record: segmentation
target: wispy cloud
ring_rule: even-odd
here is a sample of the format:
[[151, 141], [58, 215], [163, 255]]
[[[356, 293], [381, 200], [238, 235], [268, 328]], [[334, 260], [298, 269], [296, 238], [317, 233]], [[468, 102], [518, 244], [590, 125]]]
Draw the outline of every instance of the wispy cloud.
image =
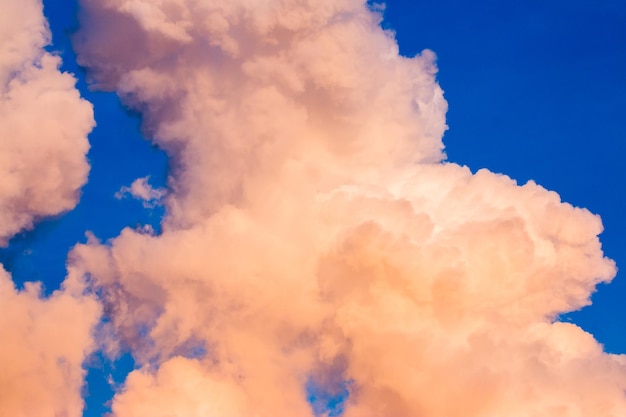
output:
[[129, 195], [135, 198], [143, 201], [144, 207], [149, 208], [161, 204], [161, 201], [166, 194], [166, 190], [159, 188], [155, 189], [148, 183], [149, 177], [138, 178], [129, 186], [124, 186], [115, 194], [115, 198], [121, 199]]

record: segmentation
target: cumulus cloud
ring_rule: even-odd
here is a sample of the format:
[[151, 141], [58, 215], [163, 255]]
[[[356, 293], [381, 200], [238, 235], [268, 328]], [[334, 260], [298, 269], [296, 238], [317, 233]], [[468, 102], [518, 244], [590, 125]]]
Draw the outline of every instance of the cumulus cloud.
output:
[[86, 157], [89, 146], [87, 136], [94, 126], [94, 119], [91, 105], [80, 97], [75, 87], [75, 80], [70, 74], [59, 72], [60, 59], [42, 49], [49, 43], [50, 34], [43, 14], [41, 0], [18, 1], [2, 0], [0, 4], [0, 107], [0, 223], [0, 244], [6, 245], [8, 238], [22, 229], [32, 227], [33, 221], [44, 216], [54, 215], [73, 208], [77, 202], [79, 189], [86, 181], [89, 168]]
[[[59, 71], [60, 59], [42, 49], [48, 44], [50, 36], [40, 0], [0, 0], [0, 245], [5, 246], [9, 238], [19, 231], [32, 227], [34, 221], [44, 216], [55, 215], [75, 207], [80, 187], [86, 182], [89, 166], [85, 157], [89, 147], [87, 137], [94, 124], [91, 105], [80, 98], [73, 76]], [[100, 312], [99, 303], [92, 297], [83, 295], [82, 276], [64, 283], [62, 288], [45, 299], [41, 294], [41, 284], [27, 283], [22, 291], [16, 289], [8, 273], [0, 266], [0, 387], [0, 415], [26, 417], [57, 416], [81, 416], [83, 405], [81, 394], [84, 374], [83, 361], [95, 348], [90, 329], [97, 323]]]
[[40, 284], [28, 283], [22, 291], [16, 290], [8, 273], [0, 268], [0, 332], [3, 341], [0, 345], [0, 365], [2, 369], [0, 376], [0, 415], [25, 417], [56, 416], [76, 417], [82, 415], [83, 401], [81, 394], [85, 372], [82, 366], [85, 359], [96, 347], [90, 333], [100, 314], [100, 304], [93, 298], [84, 296], [69, 285], [55, 292], [48, 298], [42, 298]]
[[597, 236], [603, 229], [599, 217], [560, 201], [559, 196], [532, 182], [520, 186], [506, 176], [442, 162], [446, 104], [435, 78], [434, 54], [428, 50], [413, 58], [400, 57], [393, 34], [379, 28], [380, 16], [362, 0], [211, 1], [83, 0], [83, 28], [76, 40], [80, 58], [99, 87], [116, 90], [127, 104], [143, 112], [146, 130], [170, 156], [173, 167], [161, 236], [128, 229], [111, 242], [80, 245], [73, 251], [75, 274], [91, 276], [110, 315], [112, 338], [133, 353], [139, 365], [111, 403], [114, 417], [170, 414], [244, 416], [313, 415], [305, 387], [312, 382], [320, 391], [337, 392], [349, 387], [346, 417], [390, 416], [622, 416], [626, 411], [626, 370], [624, 357], [606, 354], [592, 336], [576, 326], [555, 321], [559, 314], [585, 306], [596, 285], [615, 276], [615, 264], [604, 257]]

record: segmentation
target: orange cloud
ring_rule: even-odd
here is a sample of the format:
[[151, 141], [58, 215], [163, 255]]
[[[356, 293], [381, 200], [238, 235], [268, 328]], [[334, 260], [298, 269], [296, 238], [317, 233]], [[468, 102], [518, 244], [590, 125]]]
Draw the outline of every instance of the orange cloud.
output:
[[[24, 229], [31, 228], [35, 220], [71, 209], [76, 205], [80, 188], [86, 182], [89, 169], [86, 156], [89, 147], [87, 136], [95, 124], [91, 105], [80, 97], [73, 76], [59, 71], [60, 59], [42, 49], [49, 43], [50, 36], [40, 1], [30, 0], [18, 1], [0, 0], [0, 245], [5, 246], [13, 235]], [[16, 289], [8, 273], [0, 267], [0, 389], [0, 415], [26, 417], [57, 416], [80, 416], [83, 408], [81, 393], [84, 376], [83, 361], [96, 347], [90, 333], [100, 317], [99, 303], [91, 297], [83, 295], [82, 277], [64, 283], [62, 288], [46, 298], [41, 295], [41, 284], [27, 283], [22, 291]]]
[[4, 340], [0, 345], [0, 364], [2, 368], [0, 375], [0, 415], [31, 417], [50, 415], [80, 416], [82, 412], [83, 402], [81, 394], [85, 372], [82, 366], [87, 356], [97, 348], [90, 332], [100, 317], [100, 304], [94, 299], [83, 295], [70, 287], [64, 287], [47, 298], [40, 296], [41, 288], [39, 284], [27, 283], [24, 290], [19, 291], [15, 289], [10, 277], [4, 270], [0, 270], [0, 332]]
[[585, 306], [596, 285], [615, 276], [614, 263], [603, 256], [597, 235], [603, 230], [599, 217], [560, 201], [559, 196], [531, 182], [521, 187], [505, 176], [442, 162], [446, 104], [435, 78], [434, 54], [428, 50], [413, 58], [400, 57], [392, 34], [379, 28], [380, 16], [361, 1], [219, 1], [199, 2], [179, 0], [86, 2], [78, 50], [99, 86], [116, 90], [128, 104], [144, 112], [145, 127], [173, 161], [162, 236], [128, 229], [111, 242], [80, 245], [73, 252], [75, 273], [93, 276], [110, 316], [113, 341], [130, 349], [140, 365], [113, 400], [113, 416], [219, 413], [228, 416], [313, 415], [304, 387], [311, 378], [331, 391], [340, 380], [351, 381], [345, 416], [622, 416], [626, 409], [624, 357], [606, 354], [593, 338], [575, 325], [554, 322], [558, 314]]
[[0, 244], [5, 245], [12, 235], [25, 228], [31, 228], [34, 220], [72, 209], [76, 205], [80, 187], [86, 182], [89, 169], [86, 156], [89, 147], [87, 136], [95, 124], [91, 104], [80, 98], [75, 86], [75, 80], [70, 74], [59, 72], [60, 58], [44, 51], [50, 37], [40, 1], [31, 0], [17, 2], [1, 0], [2, 13], [0, 20], [0, 132], [0, 201]]

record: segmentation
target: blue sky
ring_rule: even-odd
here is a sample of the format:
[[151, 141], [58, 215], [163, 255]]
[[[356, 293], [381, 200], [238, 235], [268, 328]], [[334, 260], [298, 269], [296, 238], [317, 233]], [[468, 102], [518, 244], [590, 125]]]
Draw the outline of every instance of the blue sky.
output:
[[[626, 3], [619, 1], [551, 1], [504, 2], [493, 0], [467, 2], [446, 0], [434, 2], [387, 0], [383, 27], [395, 31], [402, 55], [412, 56], [428, 47], [438, 55], [438, 79], [448, 101], [447, 130], [444, 139], [448, 160], [471, 167], [472, 171], [482, 168], [507, 174], [521, 183], [531, 179], [560, 194], [563, 200], [601, 215], [606, 230], [601, 236], [605, 253], [620, 265], [626, 265], [626, 173], [622, 167], [626, 154], [626, 47]], [[90, 231], [103, 240], [117, 236], [123, 227], [150, 224], [158, 231], [163, 207], [144, 207], [141, 202], [130, 198], [115, 199], [116, 192], [137, 178], [148, 176], [153, 187], [167, 186], [168, 161], [166, 155], [142, 136], [140, 116], [124, 108], [113, 93], [90, 91], [83, 70], [77, 65], [70, 38], [77, 25], [77, 5], [72, 0], [43, 1], [53, 34], [52, 49], [63, 56], [63, 69], [76, 75], [82, 96], [93, 103], [97, 126], [89, 137], [91, 172], [78, 206], [70, 212], [38, 224], [34, 229], [15, 236], [7, 248], [0, 250], [0, 259], [18, 284], [28, 281], [42, 280], [48, 293], [57, 288], [64, 278], [67, 251], [75, 244], [86, 241], [85, 232]], [[601, 285], [593, 298], [593, 306], [564, 316], [593, 334], [609, 352], [626, 353], [626, 334], [622, 319], [626, 316], [626, 278], [620, 273], [611, 285]], [[114, 365], [94, 358], [89, 375], [86, 416], [100, 416], [111, 393], [105, 379], [111, 372], [119, 384], [133, 362], [127, 355]]]

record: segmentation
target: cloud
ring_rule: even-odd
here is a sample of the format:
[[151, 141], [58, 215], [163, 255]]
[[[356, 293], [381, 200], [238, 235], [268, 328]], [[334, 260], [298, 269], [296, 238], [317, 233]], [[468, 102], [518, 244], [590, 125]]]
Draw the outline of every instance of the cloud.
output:
[[439, 415], [454, 416], [622, 416], [626, 410], [624, 357], [605, 354], [593, 337], [574, 325], [556, 322], [557, 315], [585, 306], [597, 283], [610, 281], [615, 274], [615, 264], [604, 257], [597, 236], [603, 229], [599, 217], [561, 201], [558, 195], [532, 182], [520, 186], [506, 176], [484, 170], [477, 172], [444, 161], [442, 138], [447, 106], [436, 80], [435, 55], [428, 50], [413, 58], [400, 57], [393, 34], [379, 28], [380, 16], [360, 0], [195, 2], [185, 0], [85, 2], [77, 47], [80, 59], [99, 87], [116, 90], [127, 104], [143, 112], [146, 130], [169, 155], [173, 165], [161, 236], [126, 229], [112, 242], [77, 245], [72, 255], [74, 272], [92, 277], [111, 319], [111, 336], [124, 348], [130, 349], [139, 365], [113, 400], [113, 416], [221, 413], [225, 415], [313, 415], [305, 389], [312, 379], [320, 391], [350, 389], [346, 417]]
[[159, 204], [167, 192], [163, 189], [154, 189], [148, 182], [149, 176], [137, 179], [129, 187], [123, 186], [115, 195], [116, 199], [121, 199], [130, 194], [133, 197], [137, 199], [143, 200], [144, 207], [153, 207]]
[[[87, 137], [94, 125], [92, 105], [80, 98], [73, 76], [59, 71], [60, 59], [44, 50], [50, 37], [41, 2], [29, 0], [20, 1], [0, 0], [0, 245], [5, 246], [14, 233], [33, 227], [33, 222], [44, 216], [56, 215], [76, 206], [80, 187], [86, 182], [89, 166], [85, 157], [89, 147]], [[100, 316], [100, 305], [94, 298], [83, 294], [82, 276], [66, 282], [48, 298], [41, 296], [42, 288], [40, 283], [26, 283], [23, 290], [16, 289], [8, 273], [0, 266], [0, 370], [0, 415], [28, 417], [53, 416], [80, 416], [83, 408], [81, 393], [85, 371], [81, 366], [88, 354], [96, 348], [91, 333]]]
[[69, 285], [54, 293], [48, 298], [43, 298], [40, 294], [42, 290], [40, 284], [28, 283], [22, 291], [16, 290], [8, 273], [0, 268], [0, 332], [4, 340], [0, 347], [0, 365], [2, 369], [0, 376], [0, 415], [12, 416], [35, 417], [42, 416], [80, 416], [83, 408], [81, 393], [85, 371], [82, 366], [84, 360], [96, 347], [90, 332], [100, 316], [100, 305], [95, 299], [83, 296]]
[[22, 229], [31, 228], [35, 220], [45, 216], [54, 215], [73, 208], [77, 201], [80, 187], [86, 182], [89, 169], [86, 156], [89, 147], [87, 136], [95, 124], [91, 105], [80, 97], [75, 87], [75, 79], [69, 74], [59, 71], [60, 59], [42, 48], [49, 43], [50, 34], [42, 10], [42, 2], [31, 0], [17, 2], [2, 0], [0, 4], [2, 11], [0, 21], [0, 175], [0, 244], [6, 245], [8, 238]]

